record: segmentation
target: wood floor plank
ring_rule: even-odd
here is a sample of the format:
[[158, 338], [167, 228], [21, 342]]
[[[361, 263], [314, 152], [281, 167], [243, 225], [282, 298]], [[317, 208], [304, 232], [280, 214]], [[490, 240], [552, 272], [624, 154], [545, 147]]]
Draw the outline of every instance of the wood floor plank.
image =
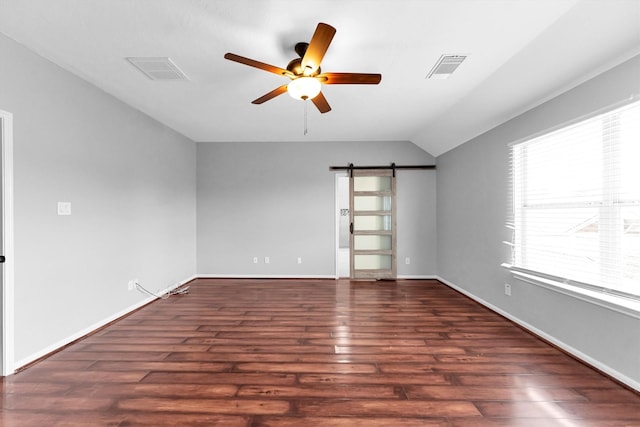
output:
[[47, 360], [36, 365], [30, 370], [29, 375], [37, 375], [38, 371], [45, 370], [84, 370], [95, 364], [95, 360], [85, 359], [87, 360]]
[[428, 344], [429, 345], [413, 346], [376, 346], [370, 345], [366, 346], [338, 345], [333, 346], [337, 354], [415, 354], [415, 355], [419, 354], [424, 356], [426, 360], [435, 361], [434, 355], [451, 353], [466, 354], [465, 348], [457, 347], [449, 346], [445, 344], [440, 346]]
[[[517, 354], [510, 353], [501, 355], [500, 360], [501, 358], [502, 363], [521, 364], [529, 364], [533, 363], [537, 364], [548, 365], [558, 364], [558, 366], [564, 366], [568, 360], [566, 355], [560, 354]], [[464, 355], [456, 354], [454, 355], [437, 355], [436, 358], [439, 362], [446, 363], [494, 363], [496, 359], [496, 355], [489, 355], [467, 354]]]
[[221, 345], [213, 346], [207, 351], [214, 353], [269, 353], [278, 352], [284, 354], [303, 354], [307, 353], [322, 354], [334, 354], [334, 347], [330, 346], [304, 345], [306, 344], [296, 345], [273, 345], [229, 345]]
[[187, 372], [220, 372], [227, 371], [232, 368], [233, 364], [229, 363], [209, 362], [205, 362], [199, 361], [195, 362], [181, 361], [141, 361], [129, 362], [125, 364], [115, 361], [97, 361], [91, 367], [91, 371], [138, 371]]
[[75, 360], [90, 361], [115, 360], [120, 362], [139, 361], [161, 361], [166, 359], [171, 353], [165, 352], [148, 352], [144, 351], [134, 352], [114, 352], [92, 351], [79, 351], [67, 352], [60, 352], [52, 355], [48, 360]]
[[481, 401], [519, 401], [542, 402], [556, 402], [560, 401], [579, 402], [584, 402], [588, 400], [585, 396], [569, 388], [526, 388], [478, 386], [473, 387], [456, 385], [454, 386], [419, 386], [411, 385], [404, 388], [408, 399], [447, 400], [468, 400], [476, 402]]
[[165, 397], [186, 396], [196, 398], [233, 398], [238, 392], [238, 386], [227, 384], [161, 384], [161, 385], [149, 383], [120, 383], [116, 384], [111, 383], [107, 384], [94, 384], [78, 385], [65, 392], [65, 396], [89, 396], [110, 398], [135, 397], [139, 396], [152, 397]]
[[112, 352], [132, 352], [145, 351], [149, 352], [154, 351], [163, 353], [172, 352], [200, 352], [209, 350], [210, 345], [178, 344], [173, 345], [145, 344], [114, 344], [107, 343], [103, 344], [89, 344], [82, 347], [83, 351]]
[[[296, 353], [281, 353], [245, 352], [220, 352], [211, 351], [202, 353], [171, 353], [166, 357], [165, 361], [187, 361], [210, 362], [276, 362], [281, 363], [302, 361], [303, 356]], [[327, 355], [314, 353], [313, 355], [318, 356], [334, 357], [334, 355], [328, 354]]]
[[483, 386], [487, 385], [509, 387], [529, 388], [552, 387], [573, 387], [598, 388], [604, 392], [610, 389], [620, 389], [619, 385], [607, 378], [594, 372], [590, 375], [550, 375], [536, 374], [514, 375], [495, 375], [491, 374], [475, 375], [471, 375], [467, 373], [460, 374], [456, 374], [457, 381], [461, 384], [471, 386], [476, 385]]
[[429, 417], [433, 418], [446, 417], [462, 417], [481, 416], [481, 414], [473, 403], [464, 401], [418, 401], [396, 400], [392, 401], [375, 399], [348, 400], [302, 401], [298, 402], [298, 413], [306, 415], [324, 414], [330, 416], [376, 416], [399, 417]]
[[617, 388], [619, 387], [608, 389], [604, 394], [602, 388], [578, 387], [573, 387], [574, 390], [587, 398], [589, 402], [610, 403], [625, 403], [636, 404], [639, 402], [640, 396], [627, 389]]
[[436, 372], [459, 373], [467, 373], [471, 372], [480, 374], [484, 373], [522, 374], [531, 373], [530, 366], [521, 365], [496, 363], [444, 363], [432, 362], [434, 363], [394, 364], [381, 364], [379, 367], [381, 372], [389, 374], [398, 373], [413, 373], [417, 374], [422, 373]]
[[494, 418], [485, 416], [480, 419], [474, 418], [458, 418], [451, 420], [449, 426], [454, 427], [630, 427], [629, 425], [623, 424], [603, 424], [600, 422], [585, 422], [585, 420], [575, 419], [554, 419], [543, 416], [536, 418]]
[[556, 402], [545, 402], [501, 401], [499, 402], [476, 402], [476, 405], [484, 416], [515, 419], [522, 418], [538, 418], [543, 414], [545, 418], [556, 419], [581, 419], [581, 416], [571, 413], [571, 411], [566, 410]]
[[294, 346], [300, 344], [300, 338], [264, 338], [254, 337], [249, 340], [245, 338], [223, 338], [216, 336], [217, 337], [205, 338], [190, 338], [185, 340], [185, 344], [204, 344], [208, 346], [213, 346], [242, 345], [246, 344], [248, 341], [257, 346]]
[[371, 364], [392, 363], [410, 363], [423, 362], [435, 360], [434, 356], [417, 353], [415, 354], [410, 354], [412, 348], [406, 348], [405, 352], [387, 353], [377, 354], [373, 352], [366, 354], [347, 354], [335, 352], [337, 354], [305, 354], [298, 357], [298, 362], [311, 363], [367, 363]]
[[29, 427], [33, 426], [60, 427], [101, 427], [138, 426], [171, 427], [181, 426], [196, 427], [247, 427], [250, 422], [250, 417], [244, 416], [206, 414], [154, 413], [141, 413], [121, 411], [106, 412], [76, 411], [70, 411], [64, 414], [48, 412], [38, 413], [27, 411], [0, 411], [1, 425], [9, 427]]
[[571, 416], [583, 419], [608, 420], [627, 420], [630, 422], [634, 422], [638, 420], [638, 407], [628, 402], [604, 403], [598, 403], [590, 402], [586, 403], [570, 402], [562, 402], [558, 405]]
[[330, 398], [335, 399], [340, 398], [344, 399], [351, 398], [370, 398], [372, 395], [379, 399], [396, 399], [400, 398], [398, 389], [392, 386], [368, 385], [354, 385], [351, 384], [342, 386], [287, 386], [265, 386], [251, 385], [241, 386], [237, 394], [240, 397], [273, 397], [293, 399], [314, 398]]
[[146, 383], [167, 384], [237, 384], [237, 385], [250, 384], [293, 385], [296, 381], [296, 375], [292, 374], [270, 373], [258, 373], [248, 372], [240, 374], [236, 373], [193, 373], [171, 372], [152, 372], [144, 377], [142, 382]]
[[150, 408], [157, 412], [167, 412], [204, 413], [232, 415], [255, 414], [283, 414], [288, 412], [290, 408], [290, 403], [283, 400], [268, 399], [263, 400], [245, 399], [208, 399], [186, 398], [174, 398], [144, 398], [122, 399], [117, 402], [117, 409], [133, 411], [134, 410], [147, 410]]
[[300, 373], [328, 373], [351, 374], [373, 374], [378, 370], [374, 365], [366, 364], [340, 363], [286, 363], [288, 364], [255, 362], [256, 363], [239, 363], [236, 367], [237, 371], [256, 372]]
[[139, 346], [142, 345], [157, 344], [161, 345], [172, 344], [181, 344], [185, 341], [183, 337], [156, 337], [146, 336], [142, 338], [133, 336], [129, 337], [117, 337], [115, 338], [111, 336], [102, 336], [98, 337], [92, 337], [86, 341], [86, 344], [101, 344], [105, 343], [110, 344], [123, 344], [127, 345], [131, 344]]
[[196, 324], [187, 324], [179, 325], [174, 323], [166, 324], [158, 322], [142, 323], [138, 322], [134, 324], [122, 324], [118, 323], [112, 324], [109, 328], [104, 330], [105, 333], [120, 331], [121, 332], [126, 332], [140, 336], [145, 336], [147, 335], [142, 335], [138, 332], [144, 331], [175, 332], [187, 334], [197, 329], [200, 326]]
[[424, 339], [400, 339], [382, 338], [364, 339], [335, 337], [337, 338], [321, 339], [310, 339], [307, 341], [311, 344], [320, 345], [336, 345], [342, 342], [348, 342], [350, 346], [359, 347], [357, 346], [396, 347], [408, 346], [413, 347], [422, 346], [426, 343]]
[[352, 427], [356, 426], [377, 427], [446, 427], [452, 425], [444, 419], [436, 419], [414, 418], [405, 417], [401, 418], [363, 417], [327, 417], [313, 416], [299, 417], [256, 417], [252, 427], [292, 427], [311, 426], [334, 427]]
[[358, 375], [336, 374], [302, 374], [298, 376], [298, 381], [302, 384], [399, 384], [403, 385], [414, 384], [422, 385], [427, 384], [450, 384], [451, 380], [444, 375], [440, 374], [419, 374], [421, 375], [409, 374], [379, 375]]
[[9, 409], [56, 412], [64, 412], [72, 408], [79, 411], [104, 410], [109, 409], [114, 403], [114, 399], [86, 397], [77, 398], [65, 396], [48, 396], [42, 395], [37, 399], [26, 400], [21, 396], [14, 393], [4, 397], [2, 404], [4, 409]]
[[536, 355], [541, 354], [554, 355], [558, 355], [558, 350], [550, 346], [546, 346], [542, 347], [538, 346], [532, 347], [531, 346], [525, 347], [514, 346], [504, 347], [481, 347], [473, 345], [466, 346], [468, 354], [483, 355], [492, 355], [495, 357], [505, 354], [527, 354]]
[[[205, 325], [201, 325], [198, 329], [199, 332], [208, 332], [221, 333], [229, 331], [238, 332], [249, 332], [254, 333], [262, 330], [255, 326], [237, 325], [230, 326], [226, 325], [221, 326]], [[294, 326], [280, 326], [268, 325], [268, 331], [275, 334], [279, 334], [289, 336], [290, 333], [302, 333], [306, 331], [314, 332], [310, 328], [306, 328], [303, 326], [298, 325]]]
[[[266, 330], [261, 330], [257, 328], [250, 328], [254, 330], [246, 331], [236, 331], [238, 330], [220, 332], [216, 333], [214, 344], [220, 344], [222, 339], [242, 340], [242, 342], [253, 341], [256, 339], [265, 339], [282, 337], [284, 333], [280, 330], [274, 331], [270, 328]], [[286, 331], [287, 338], [296, 340], [295, 344], [298, 344], [300, 339], [307, 340], [313, 338], [330, 338], [330, 334], [326, 332], [293, 331]]]
[[626, 427], [640, 425], [640, 394], [634, 393], [435, 280], [362, 281], [311, 279], [199, 279], [190, 283], [190, 293], [154, 302], [20, 372], [1, 380], [0, 427], [82, 426], [159, 426], [291, 427], [296, 426], [349, 427], [353, 426], [384, 427], [450, 426], [455, 427]]
[[108, 383], [131, 383], [141, 381], [148, 373], [148, 371], [107, 372], [98, 372], [70, 370], [66, 371], [60, 370], [38, 369], [28, 375], [21, 375], [12, 381], [20, 382], [24, 381], [28, 382], [55, 383], [76, 383], [74, 384], [99, 382]]
[[38, 382], [4, 382], [0, 383], [0, 391], [4, 397], [9, 394], [15, 394], [28, 396], [31, 395], [52, 395], [50, 394], [59, 395], [67, 392], [74, 386], [71, 384], [49, 383], [40, 382], [42, 378], [38, 377]]

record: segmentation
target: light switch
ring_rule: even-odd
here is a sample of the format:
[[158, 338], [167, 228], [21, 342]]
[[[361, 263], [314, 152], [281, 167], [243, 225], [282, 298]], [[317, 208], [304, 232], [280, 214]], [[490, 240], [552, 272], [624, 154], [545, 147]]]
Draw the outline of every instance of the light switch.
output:
[[58, 202], [57, 207], [57, 211], [59, 216], [66, 215], [71, 215], [71, 203], [69, 202]]

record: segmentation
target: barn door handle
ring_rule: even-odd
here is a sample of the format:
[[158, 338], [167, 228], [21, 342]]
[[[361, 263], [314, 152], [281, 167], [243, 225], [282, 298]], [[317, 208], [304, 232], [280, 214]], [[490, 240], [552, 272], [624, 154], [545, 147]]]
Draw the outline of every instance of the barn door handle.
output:
[[353, 222], [351, 222], [350, 225], [350, 233], [353, 234], [354, 229]]

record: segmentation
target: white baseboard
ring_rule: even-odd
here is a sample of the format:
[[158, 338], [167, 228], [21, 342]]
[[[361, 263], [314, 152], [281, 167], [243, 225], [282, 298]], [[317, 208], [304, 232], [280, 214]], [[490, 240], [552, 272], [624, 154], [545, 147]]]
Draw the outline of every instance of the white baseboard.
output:
[[570, 345], [518, 318], [469, 292], [449, 281], [441, 277], [437, 277], [437, 280], [488, 308], [556, 346], [570, 354], [576, 358], [630, 387], [640, 392], [640, 382], [628, 377], [607, 365], [574, 348]]
[[[154, 297], [148, 297], [133, 305], [89, 326], [45, 348], [22, 359], [14, 362], [14, 366], [10, 373], [14, 373], [21, 368], [28, 365], [33, 362], [91, 333], [122, 317], [157, 299]], [[194, 275], [187, 279], [170, 286], [159, 294], [164, 294], [189, 282], [198, 277]]]
[[[240, 274], [199, 274], [196, 278], [229, 278], [252, 279], [336, 279], [336, 275], [262, 275], [258, 274], [254, 275]], [[439, 280], [439, 277], [435, 275], [398, 275], [397, 279], [435, 280]]]
[[335, 279], [335, 275], [274, 275], [252, 274], [249, 275], [245, 274], [198, 274], [196, 278], [227, 278], [250, 279]]

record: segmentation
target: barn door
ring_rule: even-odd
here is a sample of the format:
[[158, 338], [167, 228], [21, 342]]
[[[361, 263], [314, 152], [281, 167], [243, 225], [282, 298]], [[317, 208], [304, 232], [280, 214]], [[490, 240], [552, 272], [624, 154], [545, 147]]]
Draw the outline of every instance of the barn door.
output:
[[395, 178], [393, 170], [363, 170], [352, 170], [352, 175], [350, 179], [350, 249], [351, 279], [396, 279], [396, 221]]

